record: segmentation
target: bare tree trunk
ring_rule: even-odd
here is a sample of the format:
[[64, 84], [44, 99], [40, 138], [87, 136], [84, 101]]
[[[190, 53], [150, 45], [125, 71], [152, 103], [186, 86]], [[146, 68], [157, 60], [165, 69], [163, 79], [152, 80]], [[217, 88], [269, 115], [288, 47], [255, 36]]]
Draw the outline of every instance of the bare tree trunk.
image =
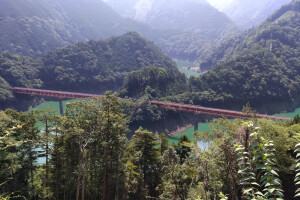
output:
[[30, 147], [30, 163], [31, 167], [30, 171], [31, 181], [31, 187], [33, 198], [33, 200], [35, 200], [34, 184], [33, 167], [33, 163], [32, 159], [33, 161], [32, 154], [32, 147]]
[[[85, 170], [83, 168], [82, 183], [82, 187], [81, 200], [84, 200], [85, 194], [85, 188], [86, 174]], [[86, 155], [84, 159], [84, 168], [87, 169], [88, 156]]]
[[[108, 154], [108, 146], [106, 146], [105, 153], [105, 159], [104, 176], [103, 188], [102, 195], [102, 200], [106, 200], [106, 186], [107, 174], [107, 170]], [[106, 135], [106, 141], [108, 144], [108, 141], [110, 133], [110, 107], [108, 107], [107, 116], [108, 129]], [[107, 143], [106, 145], [108, 145]]]
[[119, 175], [117, 175], [117, 179], [115, 193], [115, 200], [119, 199], [118, 198], [119, 190]]
[[[117, 178], [116, 184], [115, 188], [116, 186], [115, 191], [115, 200], [119, 199], [118, 198], [119, 188], [119, 181], [120, 173], [119, 168], [116, 174]], [[118, 154], [118, 159], [117, 163], [119, 163], [120, 158], [120, 154]]]
[[59, 197], [58, 186], [58, 163], [60, 159], [59, 160], [58, 145], [58, 140], [57, 131], [58, 133], [57, 127], [57, 123], [56, 126], [56, 150], [55, 148], [56, 154], [56, 174], [55, 172], [56, 180], [56, 184], [55, 182], [56, 187], [55, 192], [55, 196], [56, 200], [60, 199], [59, 198], [58, 195]]
[[81, 184], [80, 185], [81, 180], [80, 182], [82, 171], [82, 156], [83, 158], [82, 154], [82, 150], [80, 150], [79, 157], [79, 165], [78, 170], [77, 183], [76, 198], [76, 200], [79, 200], [80, 192], [80, 186]]
[[45, 129], [46, 139], [46, 189], [48, 186], [48, 176], [49, 178], [48, 163], [49, 162], [48, 159], [49, 149], [48, 142], [48, 138], [49, 132], [48, 134], [49, 130], [47, 129], [49, 129], [48, 125], [48, 121], [46, 118], [46, 125]]
[[106, 186], [107, 172], [107, 168], [108, 152], [108, 147], [106, 147], [105, 152], [105, 160], [104, 175], [103, 189], [102, 194], [102, 200], [106, 200]]
[[249, 141], [250, 131], [248, 127], [245, 129], [245, 149], [248, 153], [249, 151]]

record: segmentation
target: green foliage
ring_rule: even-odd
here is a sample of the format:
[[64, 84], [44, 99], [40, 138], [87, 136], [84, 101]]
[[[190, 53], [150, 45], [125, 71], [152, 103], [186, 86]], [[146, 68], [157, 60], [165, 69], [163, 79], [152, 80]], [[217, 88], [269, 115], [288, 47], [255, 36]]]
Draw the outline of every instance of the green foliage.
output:
[[122, 107], [124, 111], [124, 112], [130, 119], [130, 130], [136, 130], [140, 127], [145, 125], [145, 122], [154, 123], [158, 123], [160, 119], [161, 121], [164, 112], [155, 106], [150, 104], [149, 99], [149, 97], [145, 96], [144, 96], [138, 100], [130, 99], [126, 99], [122, 101]]
[[228, 200], [228, 197], [221, 192], [221, 193], [217, 195], [220, 197], [220, 200]]
[[295, 144], [296, 146], [297, 140], [295, 139], [295, 135], [296, 137], [298, 132], [297, 127], [297, 125], [288, 126], [284, 126], [274, 122], [267, 120], [263, 119], [261, 120], [260, 120], [258, 126], [259, 124], [260, 129], [259, 131], [261, 136], [267, 140], [273, 142], [275, 150], [276, 150], [274, 153], [277, 161], [276, 163], [279, 168], [282, 172], [289, 173], [294, 162], [294, 159], [291, 154], [286, 153], [288, 152], [292, 152], [294, 149]]
[[[273, 199], [282, 199], [283, 193], [281, 187], [290, 183], [285, 179], [286, 174], [292, 173], [294, 165], [296, 169], [296, 185], [298, 185], [298, 158], [298, 152], [299, 144], [295, 146], [296, 161], [290, 156], [296, 142], [295, 136], [300, 130], [299, 124], [277, 123], [267, 120], [260, 119], [256, 121], [261, 128], [255, 129], [252, 122], [247, 123], [245, 127], [241, 126], [242, 122], [238, 120], [217, 119], [214, 126], [210, 127], [210, 133], [197, 133], [197, 141], [210, 141], [209, 148], [201, 149], [197, 144], [190, 141], [183, 135], [177, 145], [167, 147], [166, 135], [156, 136], [151, 132], [141, 128], [137, 130], [130, 140], [126, 138], [128, 119], [122, 112], [122, 105], [120, 100], [109, 92], [101, 99], [83, 100], [68, 104], [65, 116], [54, 116], [52, 111], [21, 113], [12, 110], [0, 111], [0, 198], [53, 199], [140, 199], [174, 199], [178, 200], [211, 199], [240, 199], [242, 190], [244, 199]], [[35, 126], [38, 121], [43, 121], [44, 127], [42, 131], [38, 130]], [[38, 156], [46, 158], [46, 163], [36, 163]], [[285, 197], [289, 197], [289, 191], [285, 190]], [[239, 144], [235, 151], [234, 144]], [[278, 174], [283, 178], [282, 184]]]
[[157, 143], [156, 142], [157, 138], [150, 132], [141, 128], [139, 128], [132, 137], [132, 138], [128, 147], [128, 160], [135, 166], [135, 172], [132, 171], [132, 167], [128, 169], [127, 178], [128, 181], [127, 186], [129, 190], [128, 193], [128, 199], [144, 199], [153, 198], [157, 196], [156, 188], [160, 181], [159, 174], [159, 152], [156, 147]]
[[168, 148], [168, 137], [163, 133], [159, 135], [160, 141], [160, 155], [162, 156], [164, 153]]
[[12, 103], [14, 99], [12, 94], [11, 87], [22, 87], [37, 88], [41, 87], [43, 83], [40, 79], [39, 76], [40, 62], [35, 59], [23, 56], [13, 55], [7, 52], [2, 52], [0, 55], [0, 101], [1, 103], [0, 108], [5, 109], [9, 104], [7, 103]]
[[[212, 103], [217, 104], [225, 103], [229, 106], [235, 104], [244, 105], [249, 102], [254, 107], [261, 105], [262, 101], [271, 103], [271, 105], [282, 102], [292, 102], [296, 97], [297, 92], [299, 89], [298, 79], [297, 77], [299, 73], [298, 69], [284, 62], [266, 50], [259, 48], [242, 56], [236, 57], [222, 65], [218, 65], [210, 71], [197, 78], [193, 79], [189, 81], [191, 90], [191, 98], [194, 104], [211, 105]], [[270, 111], [272, 108], [270, 105], [269, 107]]]
[[250, 122], [244, 123], [250, 131], [249, 141], [246, 141], [246, 145], [250, 141], [250, 145], [246, 148], [242, 145], [236, 146], [236, 150], [238, 154], [237, 160], [240, 169], [238, 172], [240, 176], [240, 185], [244, 186], [243, 191], [243, 196], [248, 199], [283, 199], [283, 191], [281, 188], [282, 184], [279, 178], [278, 171], [280, 171], [276, 167], [275, 151], [273, 142], [267, 140], [260, 136], [259, 129], [258, 127], [253, 128], [253, 122], [249, 121]]
[[10, 87], [8, 83], [1, 77], [0, 78], [0, 102], [2, 102], [10, 100], [13, 98], [13, 95], [11, 91], [10, 92]]
[[83, 2], [79, 0], [62, 2], [57, 0], [50, 1], [46, 0], [38, 2], [32, 2], [29, 0], [18, 0], [14, 1], [4, 0], [0, 9], [2, 20], [0, 24], [0, 29], [6, 31], [1, 31], [0, 36], [0, 42], [1, 44], [0, 51], [9, 50], [10, 52], [29, 56], [39, 56], [45, 54], [51, 50], [81, 41], [86, 41], [92, 39], [108, 38], [114, 35], [121, 35], [128, 31], [135, 30], [144, 32], [149, 31], [148, 27], [139, 23], [125, 19], [120, 16], [111, 8], [102, 1], [91, 0], [87, 2]]
[[102, 41], [91, 41], [84, 43], [80, 43], [57, 50], [46, 55], [42, 58], [44, 67], [41, 70], [41, 78], [44, 82], [44, 87], [47, 88], [64, 90], [92, 92], [100, 93], [107, 90], [116, 90], [121, 86], [126, 73], [132, 71], [151, 65], [165, 68], [176, 69], [175, 63], [165, 55], [152, 43], [147, 41], [135, 32], [130, 32], [119, 37], [115, 37]]
[[258, 191], [259, 187], [259, 185], [256, 181], [256, 175], [252, 172], [254, 171], [250, 163], [249, 153], [245, 151], [245, 148], [241, 145], [239, 145], [234, 148], [236, 148], [238, 165], [240, 169], [238, 172], [241, 177], [240, 181], [240, 185], [244, 186], [243, 191], [243, 197], [247, 198], [248, 199], [257, 199], [262, 197], [263, 195], [262, 193]]
[[[158, 81], [149, 83], [143, 82], [142, 88], [138, 85], [139, 93], [142, 95], [146, 93], [146, 88], [149, 94], [154, 93], [154, 96], [162, 97], [170, 101], [189, 103], [206, 106], [231, 107], [239, 109], [248, 102], [255, 108], [261, 109], [262, 107], [270, 112], [278, 112], [292, 108], [293, 103], [298, 103], [299, 83], [299, 67], [300, 63], [299, 56], [299, 51], [300, 43], [298, 35], [299, 31], [299, 10], [295, 3], [290, 4], [283, 13], [282, 9], [277, 19], [267, 21], [257, 28], [246, 33], [242, 36], [230, 41], [217, 49], [226, 51], [221, 58], [211, 58], [221, 62], [207, 72], [197, 77], [190, 77], [186, 85], [181, 87], [173, 93], [162, 93], [162, 96], [155, 93], [161, 89], [152, 87], [159, 85]], [[134, 86], [126, 84], [126, 91], [133, 91]], [[144, 77], [148, 77], [148, 74], [138, 73], [142, 76], [137, 79], [142, 81]], [[213, 52], [214, 56], [223, 55], [219, 52]], [[212, 63], [210, 67], [215, 65], [218, 62], [212, 61], [206, 61]], [[170, 84], [174, 81], [171, 79], [169, 83], [164, 83], [164, 87]], [[136, 96], [136, 93], [126, 93], [130, 96]], [[138, 83], [135, 78], [132, 83]], [[202, 66], [201, 71], [206, 69]], [[272, 50], [269, 49], [272, 43]], [[149, 90], [156, 89], [156, 91]]]
[[120, 91], [120, 95], [123, 96], [137, 97], [145, 95], [149, 96], [151, 98], [155, 98], [168, 95], [172, 95], [176, 94], [181, 91], [186, 91], [186, 77], [182, 74], [175, 70], [170, 68], [168, 69], [160, 68], [150, 66], [152, 67], [146, 67], [140, 70], [131, 72], [127, 74], [122, 87]]
[[38, 154], [37, 150], [39, 137], [38, 135], [39, 131], [35, 126], [37, 120], [34, 113], [30, 113], [26, 114], [17, 112], [13, 110], [6, 110], [6, 112], [0, 111], [0, 177], [0, 183], [1, 187], [0, 192], [0, 198], [5, 197], [25, 197], [29, 195], [34, 195], [34, 188], [33, 183], [29, 181], [33, 175], [33, 171], [36, 166], [36, 162]]
[[[158, 78], [162, 92], [166, 92], [172, 86], [165, 87], [165, 83], [172, 79], [179, 78], [172, 92], [173, 94], [176, 87], [181, 87], [180, 81], [186, 82], [185, 76], [177, 71], [175, 63], [169, 58], [157, 47], [152, 43], [146, 40], [135, 32], [130, 32], [119, 37], [113, 37], [106, 40], [84, 42], [69, 46], [49, 53], [40, 58], [33, 58], [15, 55], [6, 52], [0, 53], [0, 100], [1, 104], [0, 108], [13, 107], [13, 106], [24, 109], [25, 106], [18, 105], [18, 100], [33, 99], [30, 97], [26, 97], [22, 95], [16, 95], [17, 99], [13, 99], [12, 93], [10, 89], [12, 87], [44, 88], [45, 89], [96, 93], [98, 94], [103, 93], [108, 90], [116, 90], [121, 87], [125, 76], [128, 72], [138, 70], [144, 67], [152, 65], [158, 67]], [[149, 93], [155, 89], [148, 88]], [[152, 75], [155, 79], [156, 74]]]
[[[147, 95], [163, 98], [170, 101], [186, 103], [207, 106], [214, 106], [239, 109], [248, 102], [255, 108], [267, 110], [270, 112], [278, 112], [292, 108], [293, 103], [298, 103], [299, 83], [299, 46], [300, 44], [298, 35], [299, 31], [299, 10], [295, 2], [283, 10], [277, 12], [281, 13], [277, 19], [267, 21], [257, 28], [248, 32], [244, 35], [231, 40], [224, 44], [220, 48], [216, 48], [219, 52], [214, 52], [210, 58], [200, 65], [202, 71], [206, 69], [205, 65], [213, 66], [219, 61], [221, 62], [209, 71], [197, 77], [190, 77], [187, 82], [182, 81], [181, 86], [169, 87], [169, 85], [174, 84], [174, 77], [160, 85], [161, 81], [157, 75], [150, 79], [150, 69], [129, 74], [120, 93], [132, 97]], [[163, 92], [166, 87], [168, 92]], [[272, 43], [272, 50], [269, 49]], [[172, 88], [178, 88], [176, 91]], [[217, 57], [221, 55], [225, 57]]]
[[[59, 189], [58, 196], [63, 196], [66, 188], [73, 188], [67, 191], [67, 195], [73, 198], [81, 196], [85, 196], [90, 199], [98, 199], [102, 197], [113, 195], [118, 199], [122, 199], [124, 195], [124, 179], [123, 168], [125, 163], [122, 159], [126, 142], [127, 124], [127, 119], [122, 113], [120, 101], [108, 91], [103, 99], [93, 99], [91, 102], [81, 101], [69, 104], [65, 115], [61, 121], [61, 135], [56, 143], [59, 151], [54, 153], [57, 170], [61, 176], [56, 180], [55, 184]], [[103, 188], [102, 193], [94, 193], [95, 188]], [[64, 161], [62, 166], [60, 160]], [[109, 180], [108, 177], [112, 178], [114, 180]], [[77, 159], [70, 159], [74, 157]]]
[[298, 34], [299, 30], [299, 2], [293, 1], [289, 4], [284, 6], [278, 10], [269, 18], [255, 28], [247, 31], [243, 34], [234, 38], [232, 38], [218, 45], [218, 47], [213, 51], [199, 58], [200, 67], [204, 69], [209, 69], [218, 63], [223, 63], [228, 60], [232, 59], [239, 55], [244, 55], [254, 51], [257, 47], [264, 48], [269, 51], [272, 42], [272, 47], [271, 51], [275, 54], [277, 58], [282, 58], [284, 62], [288, 61], [288, 64], [294, 64], [296, 60], [294, 56], [298, 54], [299, 42]]
[[[149, 12], [154, 16], [149, 15], [150, 20], [149, 24], [152, 28], [148, 26], [120, 16], [112, 8], [102, 1], [91, 0], [84, 2], [78, 0], [71, 2], [61, 2], [57, 0], [50, 1], [46, 0], [37, 3], [33, 3], [28, 0], [24, 1], [18, 0], [14, 1], [4, 0], [0, 9], [2, 20], [0, 24], [0, 29], [5, 31], [0, 32], [0, 51], [7, 50], [14, 53], [30, 56], [42, 55], [51, 50], [81, 41], [85, 41], [92, 39], [106, 38], [115, 35], [120, 35], [128, 31], [137, 31], [153, 41], [166, 51], [171, 56], [195, 59], [209, 48], [214, 49], [213, 41], [225, 38], [237, 32], [236, 26], [222, 13], [208, 4], [197, 3], [182, 1], [175, 2], [171, 5], [166, 2], [157, 2], [162, 5], [160, 9], [161, 14], [157, 14], [157, 10]], [[181, 9], [174, 10], [174, 6]]]
[[299, 143], [295, 145], [295, 149], [294, 153], [296, 153], [296, 162], [295, 173], [296, 173], [294, 181], [295, 184], [297, 189], [295, 192], [295, 197], [299, 197], [300, 195], [300, 186], [299, 188], [300, 181], [299, 183], [300, 179], [300, 150], [299, 146], [300, 148], [300, 143]]
[[191, 149], [191, 142], [187, 136], [186, 135], [182, 135], [179, 139], [178, 143], [175, 150], [176, 150], [177, 155], [179, 156], [179, 161], [180, 159], [179, 163], [181, 164], [185, 163], [184, 162], [189, 156]]
[[173, 147], [169, 147], [165, 152], [161, 158], [162, 168], [162, 181], [161, 185], [159, 185], [157, 189], [161, 190], [162, 194], [160, 195], [160, 199], [187, 199], [189, 189], [190, 189], [193, 180], [196, 176], [197, 172], [195, 167], [190, 165], [189, 163], [180, 164], [180, 160], [179, 156], [175, 153], [175, 149]]
[[300, 122], [300, 117], [298, 113], [293, 119], [293, 123], [295, 124], [299, 124]]

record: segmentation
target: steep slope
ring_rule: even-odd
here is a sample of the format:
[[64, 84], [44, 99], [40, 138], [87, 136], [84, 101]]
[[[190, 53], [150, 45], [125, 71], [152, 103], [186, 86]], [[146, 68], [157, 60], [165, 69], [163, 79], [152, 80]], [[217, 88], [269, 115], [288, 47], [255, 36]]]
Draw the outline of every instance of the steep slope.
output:
[[299, 45], [298, 41], [299, 39], [298, 35], [299, 27], [299, 2], [298, 0], [282, 7], [272, 15], [259, 26], [255, 28], [250, 30], [239, 36], [226, 41], [222, 43], [207, 55], [202, 56], [197, 60], [202, 70], [205, 71], [211, 68], [218, 63], [222, 63], [232, 58], [237, 55], [245, 55], [246, 52], [253, 48], [257, 46], [271, 50], [277, 57], [289, 55], [285, 52], [281, 52], [285, 49], [289, 49], [293, 51], [297, 49]]
[[275, 0], [277, 1], [271, 0], [235, 0], [226, 7], [220, 10], [222, 11], [228, 15], [232, 20], [236, 22], [236, 24], [244, 30], [251, 28], [254, 26], [258, 25], [271, 15], [271, 14], [285, 4], [289, 3], [292, 1], [290, 0]]
[[119, 35], [131, 30], [142, 30], [148, 28], [140, 24], [121, 17], [116, 12], [103, 2], [99, 0], [66, 0], [62, 1], [56, 0], [41, 0], [37, 1], [23, 0], [0, 0], [0, 16], [2, 19], [0, 25], [0, 51], [7, 50], [11, 52], [30, 56], [43, 54], [58, 47], [66, 46], [66, 45], [80, 41], [85, 41], [89, 39], [97, 39], [106, 38], [115, 35]]
[[[234, 109], [239, 111], [248, 101], [258, 112], [267, 113], [281, 112], [291, 110], [300, 105], [300, 4], [300, 0], [295, 0], [290, 4], [283, 7], [266, 20], [262, 25], [240, 37], [227, 43], [219, 52], [225, 60], [222, 64], [215, 65], [212, 69], [196, 78], [192, 77], [187, 81], [185, 93], [178, 90], [177, 94], [172, 94], [160, 93], [160, 98], [170, 101], [178, 102], [191, 103], [199, 105]], [[158, 84], [152, 83], [147, 85], [143, 85], [144, 91], [139, 91], [139, 94], [132, 94], [141, 96], [147, 93], [147, 88]], [[125, 83], [124, 87], [128, 94], [131, 90], [130, 85]], [[141, 76], [138, 80], [144, 80]], [[136, 78], [129, 81], [136, 81]]]
[[[208, 72], [198, 78], [190, 80], [192, 94], [189, 98], [194, 99], [196, 104], [218, 104], [219, 106], [234, 105], [241, 105], [249, 102], [264, 112], [277, 111], [282, 111], [293, 108], [293, 106], [300, 104], [300, 86], [300, 38], [299, 34], [300, 30], [300, 0], [295, 0], [288, 5], [284, 6], [276, 12], [261, 25], [255, 29], [248, 32], [245, 36], [232, 41], [228, 42], [226, 46], [219, 52], [223, 59], [228, 61], [223, 64], [218, 65]], [[184, 96], [188, 99], [188, 94]]]
[[[13, 98], [11, 91], [11, 87], [23, 87], [52, 89], [79, 92], [101, 93], [107, 90], [116, 90], [121, 87], [125, 75], [129, 72], [137, 70], [147, 66], [154, 66], [167, 69], [175, 73], [179, 73], [174, 62], [153, 43], [146, 40], [135, 32], [130, 32], [118, 37], [113, 37], [107, 40], [83, 42], [55, 50], [39, 58], [33, 58], [15, 55], [6, 52], [0, 53], [0, 98], [1, 108], [14, 104], [19, 100]], [[25, 97], [28, 101], [33, 99]], [[21, 96], [23, 101], [25, 96]]]
[[43, 83], [39, 77], [39, 71], [42, 64], [38, 59], [33, 59], [33, 58], [16, 55], [13, 55], [7, 52], [2, 52], [0, 55], [0, 109], [3, 109], [7, 107], [18, 107], [19, 109], [26, 110], [28, 107], [28, 99], [32, 103], [32, 97], [22, 97], [22, 104], [17, 97], [15, 99], [11, 89], [12, 86], [19, 86], [33, 88], [37, 88], [41, 87]]
[[214, 43], [219, 40], [230, 37], [238, 32], [237, 28], [231, 20], [223, 13], [214, 8], [204, 0], [127, 0], [122, 3], [127, 2], [127, 6], [124, 7], [115, 0], [107, 0], [108, 3], [117, 11], [125, 16], [147, 24], [153, 28], [161, 31], [159, 37], [154, 40], [169, 56], [193, 60], [197, 58], [197, 56], [204, 54], [210, 49], [214, 47]]
[[40, 74], [44, 84], [44, 88], [74, 91], [96, 92], [100, 93], [106, 90], [115, 90], [122, 85], [124, 76], [127, 72], [137, 70], [143, 67], [153, 65], [153, 66], [169, 68], [177, 70], [174, 62], [157, 47], [152, 43], [147, 41], [135, 32], [131, 32], [119, 37], [112, 38], [102, 41], [90, 41], [86, 43], [80, 43], [73, 45], [51, 52], [42, 58], [44, 67], [41, 70]]

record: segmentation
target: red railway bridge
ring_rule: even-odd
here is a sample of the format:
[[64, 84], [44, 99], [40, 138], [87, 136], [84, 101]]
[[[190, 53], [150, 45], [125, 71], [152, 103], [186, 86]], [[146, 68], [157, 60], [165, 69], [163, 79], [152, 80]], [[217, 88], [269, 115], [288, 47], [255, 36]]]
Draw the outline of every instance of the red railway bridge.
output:
[[[222, 117], [233, 118], [248, 118], [253, 116], [253, 114], [246, 114], [242, 112], [223, 109], [218, 109], [200, 106], [195, 105], [175, 103], [171, 102], [161, 101], [152, 100], [150, 103], [159, 107], [170, 110], [174, 110], [194, 113], [197, 114], [202, 114]], [[100, 95], [92, 94], [78, 93], [68, 92], [48, 90], [38, 89], [23, 88], [19, 87], [14, 87], [13, 90], [14, 93], [21, 94], [40, 96], [53, 97], [60, 99], [60, 109], [62, 114], [62, 104], [61, 99], [78, 99], [96, 97], [100, 98], [104, 96]], [[291, 118], [287, 118], [267, 115], [261, 114], [254, 114], [258, 118], [264, 118], [276, 120], [291, 120]]]

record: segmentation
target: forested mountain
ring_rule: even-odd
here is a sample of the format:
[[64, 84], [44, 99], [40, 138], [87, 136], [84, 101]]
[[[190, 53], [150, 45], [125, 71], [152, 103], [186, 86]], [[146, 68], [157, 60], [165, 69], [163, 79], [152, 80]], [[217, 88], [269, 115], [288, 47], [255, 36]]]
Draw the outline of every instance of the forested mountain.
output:
[[[233, 22], [223, 13], [220, 12], [209, 4], [204, 0], [199, 1], [193, 0], [149, 0], [145, 1], [137, 0], [129, 0], [119, 4], [119, 1], [113, 0], [107, 0], [108, 5], [109, 4], [122, 15], [139, 21], [145, 23], [153, 28], [161, 31], [158, 38], [154, 40], [160, 47], [172, 57], [194, 60], [200, 55], [207, 54], [210, 50], [214, 48], [215, 42], [230, 37], [238, 32], [237, 28]], [[126, 7], [122, 5], [126, 3]]]
[[[165, 68], [172, 71], [177, 71], [175, 63], [153, 43], [146, 40], [135, 32], [130, 32], [118, 37], [113, 37], [107, 40], [83, 42], [66, 47], [50, 52], [44, 56], [39, 58], [35, 58], [13, 55], [7, 52], [0, 54], [0, 82], [3, 83], [0, 87], [0, 102], [7, 102], [14, 99], [9, 87], [23, 87], [52, 89], [69, 91], [101, 93], [107, 90], [116, 90], [121, 87], [126, 73], [132, 71], [138, 70], [147, 66], [153, 66]], [[1, 103], [4, 108], [5, 103]]]
[[253, 27], [258, 25], [266, 19], [275, 11], [285, 4], [289, 3], [292, 1], [290, 0], [233, 0], [232, 2], [225, 7], [221, 8], [220, 10], [225, 13], [242, 29], [245, 30]]
[[[159, 97], [172, 101], [197, 104], [207, 106], [213, 106], [238, 109], [239, 110], [249, 101], [253, 107], [262, 112], [277, 112], [290, 109], [299, 104], [300, 80], [300, 39], [299, 35], [300, 29], [300, 1], [297, 0], [288, 5], [283, 7], [275, 13], [265, 22], [257, 28], [250, 31], [243, 38], [242, 36], [234, 40], [228, 41], [227, 46], [223, 46], [215, 56], [222, 55], [220, 58], [226, 60], [223, 64], [220, 64], [214, 67], [209, 71], [196, 78], [192, 76], [187, 82], [186, 91], [182, 93], [179, 89], [177, 95], [172, 94], [167, 97], [164, 92]], [[142, 86], [148, 89], [138, 94], [141, 96], [149, 93], [146, 91], [151, 91], [151, 86], [155, 83]], [[130, 91], [127, 83], [132, 81], [127, 79], [134, 78], [128, 75], [124, 87], [128, 91]]]
[[269, 49], [271, 51], [278, 57], [287, 56], [292, 57], [287, 51], [297, 52], [300, 45], [299, 42], [298, 31], [299, 33], [299, 1], [296, 0], [291, 3], [282, 7], [261, 24], [257, 27], [248, 31], [241, 35], [226, 41], [222, 43], [213, 51], [208, 55], [201, 56], [198, 60], [200, 66], [203, 72], [204, 71], [209, 69], [218, 63], [222, 63], [238, 55], [245, 55], [245, 53], [257, 47]]
[[33, 88], [38, 88], [42, 86], [42, 82], [39, 77], [39, 70], [41, 66], [41, 62], [39, 60], [27, 57], [16, 55], [11, 54], [7, 52], [4, 52], [0, 54], [0, 97], [1, 107], [4, 108], [6, 103], [13, 100], [13, 95], [11, 89], [12, 86], [19, 86]]
[[143, 67], [152, 65], [158, 67], [162, 67], [177, 71], [176, 65], [170, 58], [151, 42], [147, 41], [136, 32], [130, 32], [119, 37], [115, 37], [102, 41], [91, 41], [84, 43], [80, 43], [53, 51], [42, 57], [43, 66], [40, 72], [40, 76], [44, 83], [44, 87], [48, 88], [75, 91], [95, 92], [100, 93], [106, 90], [115, 90], [122, 85], [125, 74], [128, 72], [137, 70]]
[[41, 0], [37, 1], [23, 0], [0, 0], [0, 16], [2, 19], [0, 25], [0, 51], [7, 50], [11, 52], [25, 55], [34, 56], [43, 54], [51, 50], [74, 43], [91, 39], [101, 39], [109, 37], [113, 35], [117, 36], [132, 30], [143, 30], [148, 31], [147, 27], [139, 23], [123, 18], [101, 0], [65, 0], [61, 1], [57, 0]]

